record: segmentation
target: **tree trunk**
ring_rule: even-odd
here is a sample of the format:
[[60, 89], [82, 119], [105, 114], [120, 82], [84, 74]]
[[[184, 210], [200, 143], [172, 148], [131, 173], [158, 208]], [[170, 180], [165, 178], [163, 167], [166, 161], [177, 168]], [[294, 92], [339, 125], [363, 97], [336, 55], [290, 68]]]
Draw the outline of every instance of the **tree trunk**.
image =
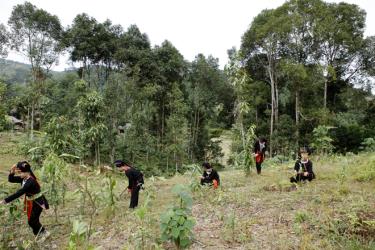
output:
[[26, 122], [27, 126], [26, 124], [27, 128], [26, 127], [27, 131], [30, 131], [31, 124], [29, 123], [31, 122], [30, 115], [30, 106], [28, 106], [27, 109], [27, 124]]
[[178, 171], [178, 166], [177, 162], [176, 151], [174, 151], [174, 157], [175, 165], [176, 175]]
[[167, 174], [169, 171], [169, 158], [168, 155], [166, 160], [167, 162], [166, 161]]
[[97, 149], [97, 145], [95, 142], [94, 146], [95, 154], [95, 161], [94, 162], [95, 166], [98, 166], [98, 158]]
[[240, 114], [240, 120], [241, 132], [241, 136], [242, 140], [243, 150], [246, 150], [246, 144], [245, 131], [243, 121], [243, 116], [244, 115]]
[[273, 54], [272, 49], [267, 53], [267, 58], [268, 62], [267, 69], [270, 81], [271, 89], [271, 107], [270, 128], [270, 136], [269, 147], [270, 157], [272, 157], [273, 149], [272, 142], [273, 138], [273, 134], [275, 123], [277, 126], [278, 116], [278, 96], [277, 83], [275, 77], [275, 72], [274, 65], [275, 59]]
[[274, 80], [274, 86], [275, 102], [275, 126], [277, 130], [278, 121], [279, 117], [279, 96], [278, 85], [277, 81], [274, 76], [274, 72], [273, 74]]
[[275, 101], [276, 103], [275, 96], [275, 84], [273, 74], [273, 72], [271, 68], [271, 62], [268, 66], [268, 71], [270, 79], [271, 87], [271, 107], [270, 126], [270, 137], [269, 135], [270, 140], [269, 145], [270, 145], [269, 150], [270, 148], [270, 156], [272, 156], [273, 146], [272, 148], [272, 143], [274, 127], [275, 109]]
[[324, 85], [324, 108], [328, 107], [327, 106], [327, 91], [328, 83], [328, 79], [326, 79]]
[[42, 113], [41, 104], [39, 100], [38, 104], [39, 116], [39, 125], [38, 130], [41, 130], [42, 128]]
[[97, 148], [98, 151], [98, 165], [99, 167], [101, 162], [100, 155], [100, 142], [98, 142], [98, 147], [97, 145], [98, 149]]
[[[194, 136], [193, 132], [194, 133], [193, 129], [194, 127], [194, 122], [195, 118], [194, 118], [192, 113], [191, 112], [190, 123], [190, 130], [189, 141], [188, 154], [191, 161], [192, 159], [192, 155], [193, 149], [192, 151]], [[194, 114], [195, 116], [195, 111]]]
[[[175, 147], [174, 154], [174, 158], [176, 171], [176, 173], [178, 169], [177, 154], [176, 149]], [[177, 138], [176, 131], [173, 133], [175, 134], [174, 137], [174, 144], [177, 145]]]
[[195, 140], [195, 145], [197, 145], [198, 138], [199, 124], [199, 118], [200, 120], [199, 115], [200, 114], [198, 110], [197, 115], [196, 127], [196, 131], [195, 135], [196, 133]]
[[115, 153], [115, 148], [117, 137], [117, 132], [116, 133], [113, 131], [117, 131], [116, 125], [116, 119], [112, 119], [112, 130], [114, 133], [113, 140], [110, 140], [110, 151], [109, 155], [111, 163], [115, 162], [114, 161]]
[[34, 122], [34, 102], [32, 102], [31, 111], [31, 115], [30, 130], [30, 138], [33, 139]]
[[163, 97], [162, 104], [162, 109], [161, 124], [161, 145], [163, 145], [164, 130], [164, 126], [165, 112], [164, 102], [164, 98]]
[[296, 142], [298, 148], [299, 142], [299, 116], [300, 112], [299, 107], [299, 91], [297, 90], [295, 94], [295, 114], [296, 130]]

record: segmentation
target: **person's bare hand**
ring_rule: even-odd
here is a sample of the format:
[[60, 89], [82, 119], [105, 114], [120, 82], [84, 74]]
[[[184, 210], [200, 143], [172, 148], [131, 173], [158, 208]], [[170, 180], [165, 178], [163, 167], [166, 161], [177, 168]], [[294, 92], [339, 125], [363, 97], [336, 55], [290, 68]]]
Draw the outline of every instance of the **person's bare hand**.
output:
[[304, 172], [304, 176], [308, 176], [308, 172]]
[[5, 205], [6, 204], [5, 200], [1, 200], [0, 203], [1, 205]]
[[10, 172], [13, 174], [16, 172], [17, 166], [15, 163], [11, 168]]

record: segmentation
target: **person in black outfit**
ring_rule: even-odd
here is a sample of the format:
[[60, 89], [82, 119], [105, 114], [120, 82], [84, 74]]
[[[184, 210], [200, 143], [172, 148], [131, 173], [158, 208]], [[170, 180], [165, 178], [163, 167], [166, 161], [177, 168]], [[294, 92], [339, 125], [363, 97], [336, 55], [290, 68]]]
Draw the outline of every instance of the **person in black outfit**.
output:
[[295, 171], [295, 176], [291, 177], [290, 181], [295, 183], [307, 180], [311, 182], [314, 178], [315, 180], [315, 175], [313, 171], [313, 165], [311, 161], [308, 157], [309, 157], [309, 152], [306, 148], [302, 148], [301, 150], [300, 148], [300, 156], [298, 160], [296, 161], [294, 169]]
[[129, 183], [127, 189], [128, 187], [128, 192], [131, 193], [131, 198], [130, 205], [129, 207], [133, 209], [138, 206], [139, 191], [144, 183], [143, 174], [138, 170], [133, 167], [128, 163], [121, 160], [116, 160], [114, 164], [121, 172], [125, 172], [125, 173], [128, 178]]
[[4, 199], [1, 203], [5, 204], [9, 203], [25, 194], [25, 204], [24, 211], [27, 212], [28, 222], [29, 225], [32, 229], [34, 235], [43, 235], [44, 239], [49, 236], [49, 234], [42, 225], [39, 220], [41, 213], [43, 209], [49, 209], [48, 202], [44, 196], [41, 192], [41, 188], [35, 176], [32, 171], [29, 163], [25, 161], [19, 162], [11, 168], [8, 178], [8, 181], [14, 183], [19, 183], [23, 186], [17, 192]]
[[220, 184], [220, 178], [216, 170], [214, 170], [210, 164], [206, 162], [202, 164], [204, 171], [201, 177], [201, 185], [214, 185], [212, 186], [216, 189]]
[[256, 141], [254, 145], [253, 150], [254, 155], [256, 164], [257, 174], [261, 174], [261, 166], [265, 158], [265, 154], [267, 147], [267, 143], [265, 139], [264, 138], [260, 138], [260, 139]]

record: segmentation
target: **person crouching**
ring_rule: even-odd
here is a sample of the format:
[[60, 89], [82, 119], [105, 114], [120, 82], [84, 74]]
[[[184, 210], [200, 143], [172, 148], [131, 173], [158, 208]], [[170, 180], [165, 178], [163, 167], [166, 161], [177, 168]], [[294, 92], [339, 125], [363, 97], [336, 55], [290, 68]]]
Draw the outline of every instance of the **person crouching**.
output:
[[301, 158], [296, 161], [294, 169], [295, 171], [295, 176], [291, 177], [290, 180], [293, 183], [301, 182], [306, 180], [311, 181], [315, 179], [315, 175], [313, 171], [313, 164], [309, 158], [309, 154], [307, 149], [306, 148], [302, 148], [301, 150], [300, 148], [300, 154]]
[[216, 190], [220, 184], [220, 179], [219, 175], [216, 170], [214, 170], [210, 164], [206, 162], [202, 164], [202, 166], [204, 169], [204, 171], [201, 177], [201, 185], [213, 185], [213, 186]]

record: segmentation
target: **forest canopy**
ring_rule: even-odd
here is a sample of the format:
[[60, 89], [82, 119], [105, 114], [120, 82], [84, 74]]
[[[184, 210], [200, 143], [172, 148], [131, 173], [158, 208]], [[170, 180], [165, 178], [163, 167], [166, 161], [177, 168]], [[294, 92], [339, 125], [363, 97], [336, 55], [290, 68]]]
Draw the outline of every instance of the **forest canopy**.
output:
[[[289, 0], [278, 8], [264, 10], [254, 18], [242, 37], [241, 47], [228, 50], [229, 61], [224, 70], [220, 69], [218, 59], [211, 55], [198, 54], [193, 61], [187, 61], [173, 44], [167, 40], [158, 45], [152, 45], [147, 35], [135, 25], [123, 27], [108, 20], [101, 23], [87, 13], [78, 14], [69, 26], [63, 27], [58, 17], [28, 2], [14, 6], [7, 24], [0, 24], [0, 55], [5, 58], [10, 51], [22, 53], [29, 63], [24, 65], [5, 60], [0, 62], [0, 130], [14, 130], [15, 126], [8, 117], [14, 117], [24, 122], [25, 152], [36, 161], [41, 161], [50, 153], [74, 156], [69, 159], [96, 165], [112, 163], [116, 159], [128, 159], [149, 173], [160, 174], [183, 171], [186, 164], [206, 160], [218, 163], [221, 156], [220, 140], [213, 140], [227, 131], [231, 134], [233, 156], [229, 164], [233, 163], [240, 152], [249, 150], [255, 137], [264, 136], [269, 142], [269, 155], [291, 157], [301, 145], [307, 145], [318, 152], [358, 152], [364, 149], [364, 143], [375, 136], [375, 100], [372, 90], [375, 73], [375, 37], [364, 37], [366, 13], [355, 4], [341, 3], [329, 3], [319, 0]], [[51, 67], [57, 63], [62, 53], [66, 53], [77, 67], [63, 72], [52, 72]], [[248, 130], [254, 128], [254, 134], [249, 137]]]

